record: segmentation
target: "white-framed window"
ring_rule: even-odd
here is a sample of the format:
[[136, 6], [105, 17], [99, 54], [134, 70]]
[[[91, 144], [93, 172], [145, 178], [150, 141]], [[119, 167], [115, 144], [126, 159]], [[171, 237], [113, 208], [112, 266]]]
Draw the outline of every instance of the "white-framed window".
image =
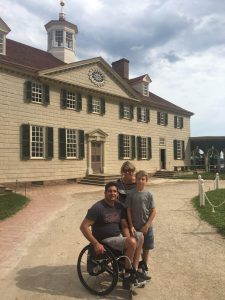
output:
[[44, 158], [45, 156], [45, 142], [44, 144], [45, 138], [45, 134], [44, 127], [38, 126], [30, 126], [31, 134], [31, 158]]
[[149, 108], [148, 108], [144, 106], [139, 107], [138, 105], [137, 110], [137, 121], [140, 122], [148, 123], [150, 120], [150, 112]]
[[42, 103], [43, 88], [42, 84], [34, 82], [32, 82], [31, 90], [32, 96], [31, 94], [32, 100], [32, 102], [41, 103]]
[[67, 158], [77, 158], [78, 156], [78, 131], [75, 129], [67, 129], [66, 132], [66, 154]]
[[181, 129], [183, 128], [183, 117], [179, 116], [174, 116], [174, 128]]
[[166, 126], [168, 123], [168, 114], [164, 112], [157, 112], [157, 124], [160, 125]]
[[140, 146], [141, 148], [140, 150], [141, 154], [141, 158], [143, 159], [147, 159], [147, 138], [143, 137], [141, 137], [141, 142]]
[[144, 96], [148, 96], [149, 95], [148, 88], [148, 83], [143, 83], [143, 94]]
[[72, 109], [77, 109], [77, 102], [76, 93], [74, 92], [67, 92], [67, 108]]
[[0, 33], [0, 54], [4, 54], [4, 35]]
[[119, 134], [119, 159], [134, 159], [136, 155], [136, 151], [135, 146], [136, 148], [135, 136], [131, 135]]
[[130, 119], [131, 117], [131, 113], [130, 106], [128, 105], [124, 105], [124, 118]]
[[100, 114], [101, 110], [100, 99], [93, 98], [92, 103], [92, 112], [95, 113]]
[[70, 49], [73, 49], [73, 33], [70, 32], [66, 32], [66, 47]]
[[174, 140], [174, 159], [176, 160], [180, 160], [184, 159], [185, 155], [184, 141], [182, 140]]
[[137, 158], [140, 160], [147, 160], [151, 159], [152, 155], [151, 146], [151, 138], [149, 137], [144, 137], [138, 136], [137, 139]]
[[75, 129], [59, 128], [58, 132], [59, 150], [59, 158], [62, 159], [83, 159], [84, 157], [84, 132], [83, 130]]
[[49, 91], [49, 86], [38, 82], [32, 81], [26, 81], [25, 84], [25, 89], [26, 101], [40, 104], [46, 105], [50, 104]]
[[165, 138], [161, 137], [159, 139], [159, 145], [161, 146], [165, 146]]
[[70, 109], [78, 111], [82, 110], [82, 95], [78, 92], [73, 91], [61, 90], [61, 107], [64, 109]]
[[133, 106], [127, 103], [122, 103], [121, 101], [120, 106], [120, 118], [129, 119], [127, 120], [132, 120], [134, 116], [133, 113]]
[[141, 107], [141, 113], [140, 118], [142, 122], [147, 122], [148, 121], [147, 118], [147, 108], [145, 107]]
[[63, 45], [63, 30], [56, 30], [55, 33], [55, 45], [58, 47], [62, 47]]

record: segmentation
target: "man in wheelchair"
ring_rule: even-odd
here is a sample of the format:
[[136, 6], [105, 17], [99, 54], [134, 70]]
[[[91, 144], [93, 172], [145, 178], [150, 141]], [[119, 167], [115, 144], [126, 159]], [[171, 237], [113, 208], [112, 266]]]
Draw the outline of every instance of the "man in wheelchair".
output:
[[142, 232], [136, 232], [136, 236], [131, 236], [128, 227], [126, 210], [122, 204], [118, 200], [118, 190], [116, 182], [111, 182], [105, 185], [104, 199], [97, 202], [90, 208], [81, 224], [80, 229], [83, 234], [86, 238], [93, 246], [96, 255], [98, 255], [105, 252], [104, 244], [115, 250], [121, 251], [128, 259], [125, 259], [125, 271], [123, 279], [123, 287], [128, 290], [130, 289], [131, 285], [142, 285], [150, 278], [145, 278], [146, 275], [138, 271], [138, 265], [141, 255], [144, 238]]

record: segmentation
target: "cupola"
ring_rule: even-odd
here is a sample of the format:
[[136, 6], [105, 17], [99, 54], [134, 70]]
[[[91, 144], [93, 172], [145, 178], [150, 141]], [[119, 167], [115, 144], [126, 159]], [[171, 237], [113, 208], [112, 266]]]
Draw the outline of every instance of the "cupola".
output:
[[77, 26], [67, 21], [66, 20], [64, 10], [65, 2], [64, 0], [60, 0], [61, 11], [59, 14], [59, 20], [53, 20], [47, 23], [45, 26], [48, 36], [48, 52], [57, 58], [66, 63], [72, 63], [76, 61], [76, 35], [78, 32]]

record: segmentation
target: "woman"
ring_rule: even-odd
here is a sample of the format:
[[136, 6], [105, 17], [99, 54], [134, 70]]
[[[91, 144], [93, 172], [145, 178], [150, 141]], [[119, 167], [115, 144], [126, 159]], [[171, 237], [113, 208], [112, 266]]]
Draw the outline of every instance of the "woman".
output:
[[124, 204], [125, 204], [125, 202], [127, 194], [135, 188], [136, 188], [135, 170], [137, 169], [135, 167], [131, 162], [127, 161], [123, 163], [121, 167], [121, 180], [120, 178], [117, 182], [119, 194], [119, 201]]

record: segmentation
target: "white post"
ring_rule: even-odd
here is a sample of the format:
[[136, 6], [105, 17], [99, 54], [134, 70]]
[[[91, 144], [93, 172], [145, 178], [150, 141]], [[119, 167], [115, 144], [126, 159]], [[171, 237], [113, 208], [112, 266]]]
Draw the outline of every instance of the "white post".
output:
[[219, 189], [219, 173], [216, 173], [216, 189]]
[[198, 175], [198, 183], [199, 191], [199, 195], [200, 197], [201, 189], [201, 175]]
[[201, 187], [200, 202], [200, 206], [205, 206], [205, 196], [204, 185], [204, 181], [205, 180], [201, 179]]

